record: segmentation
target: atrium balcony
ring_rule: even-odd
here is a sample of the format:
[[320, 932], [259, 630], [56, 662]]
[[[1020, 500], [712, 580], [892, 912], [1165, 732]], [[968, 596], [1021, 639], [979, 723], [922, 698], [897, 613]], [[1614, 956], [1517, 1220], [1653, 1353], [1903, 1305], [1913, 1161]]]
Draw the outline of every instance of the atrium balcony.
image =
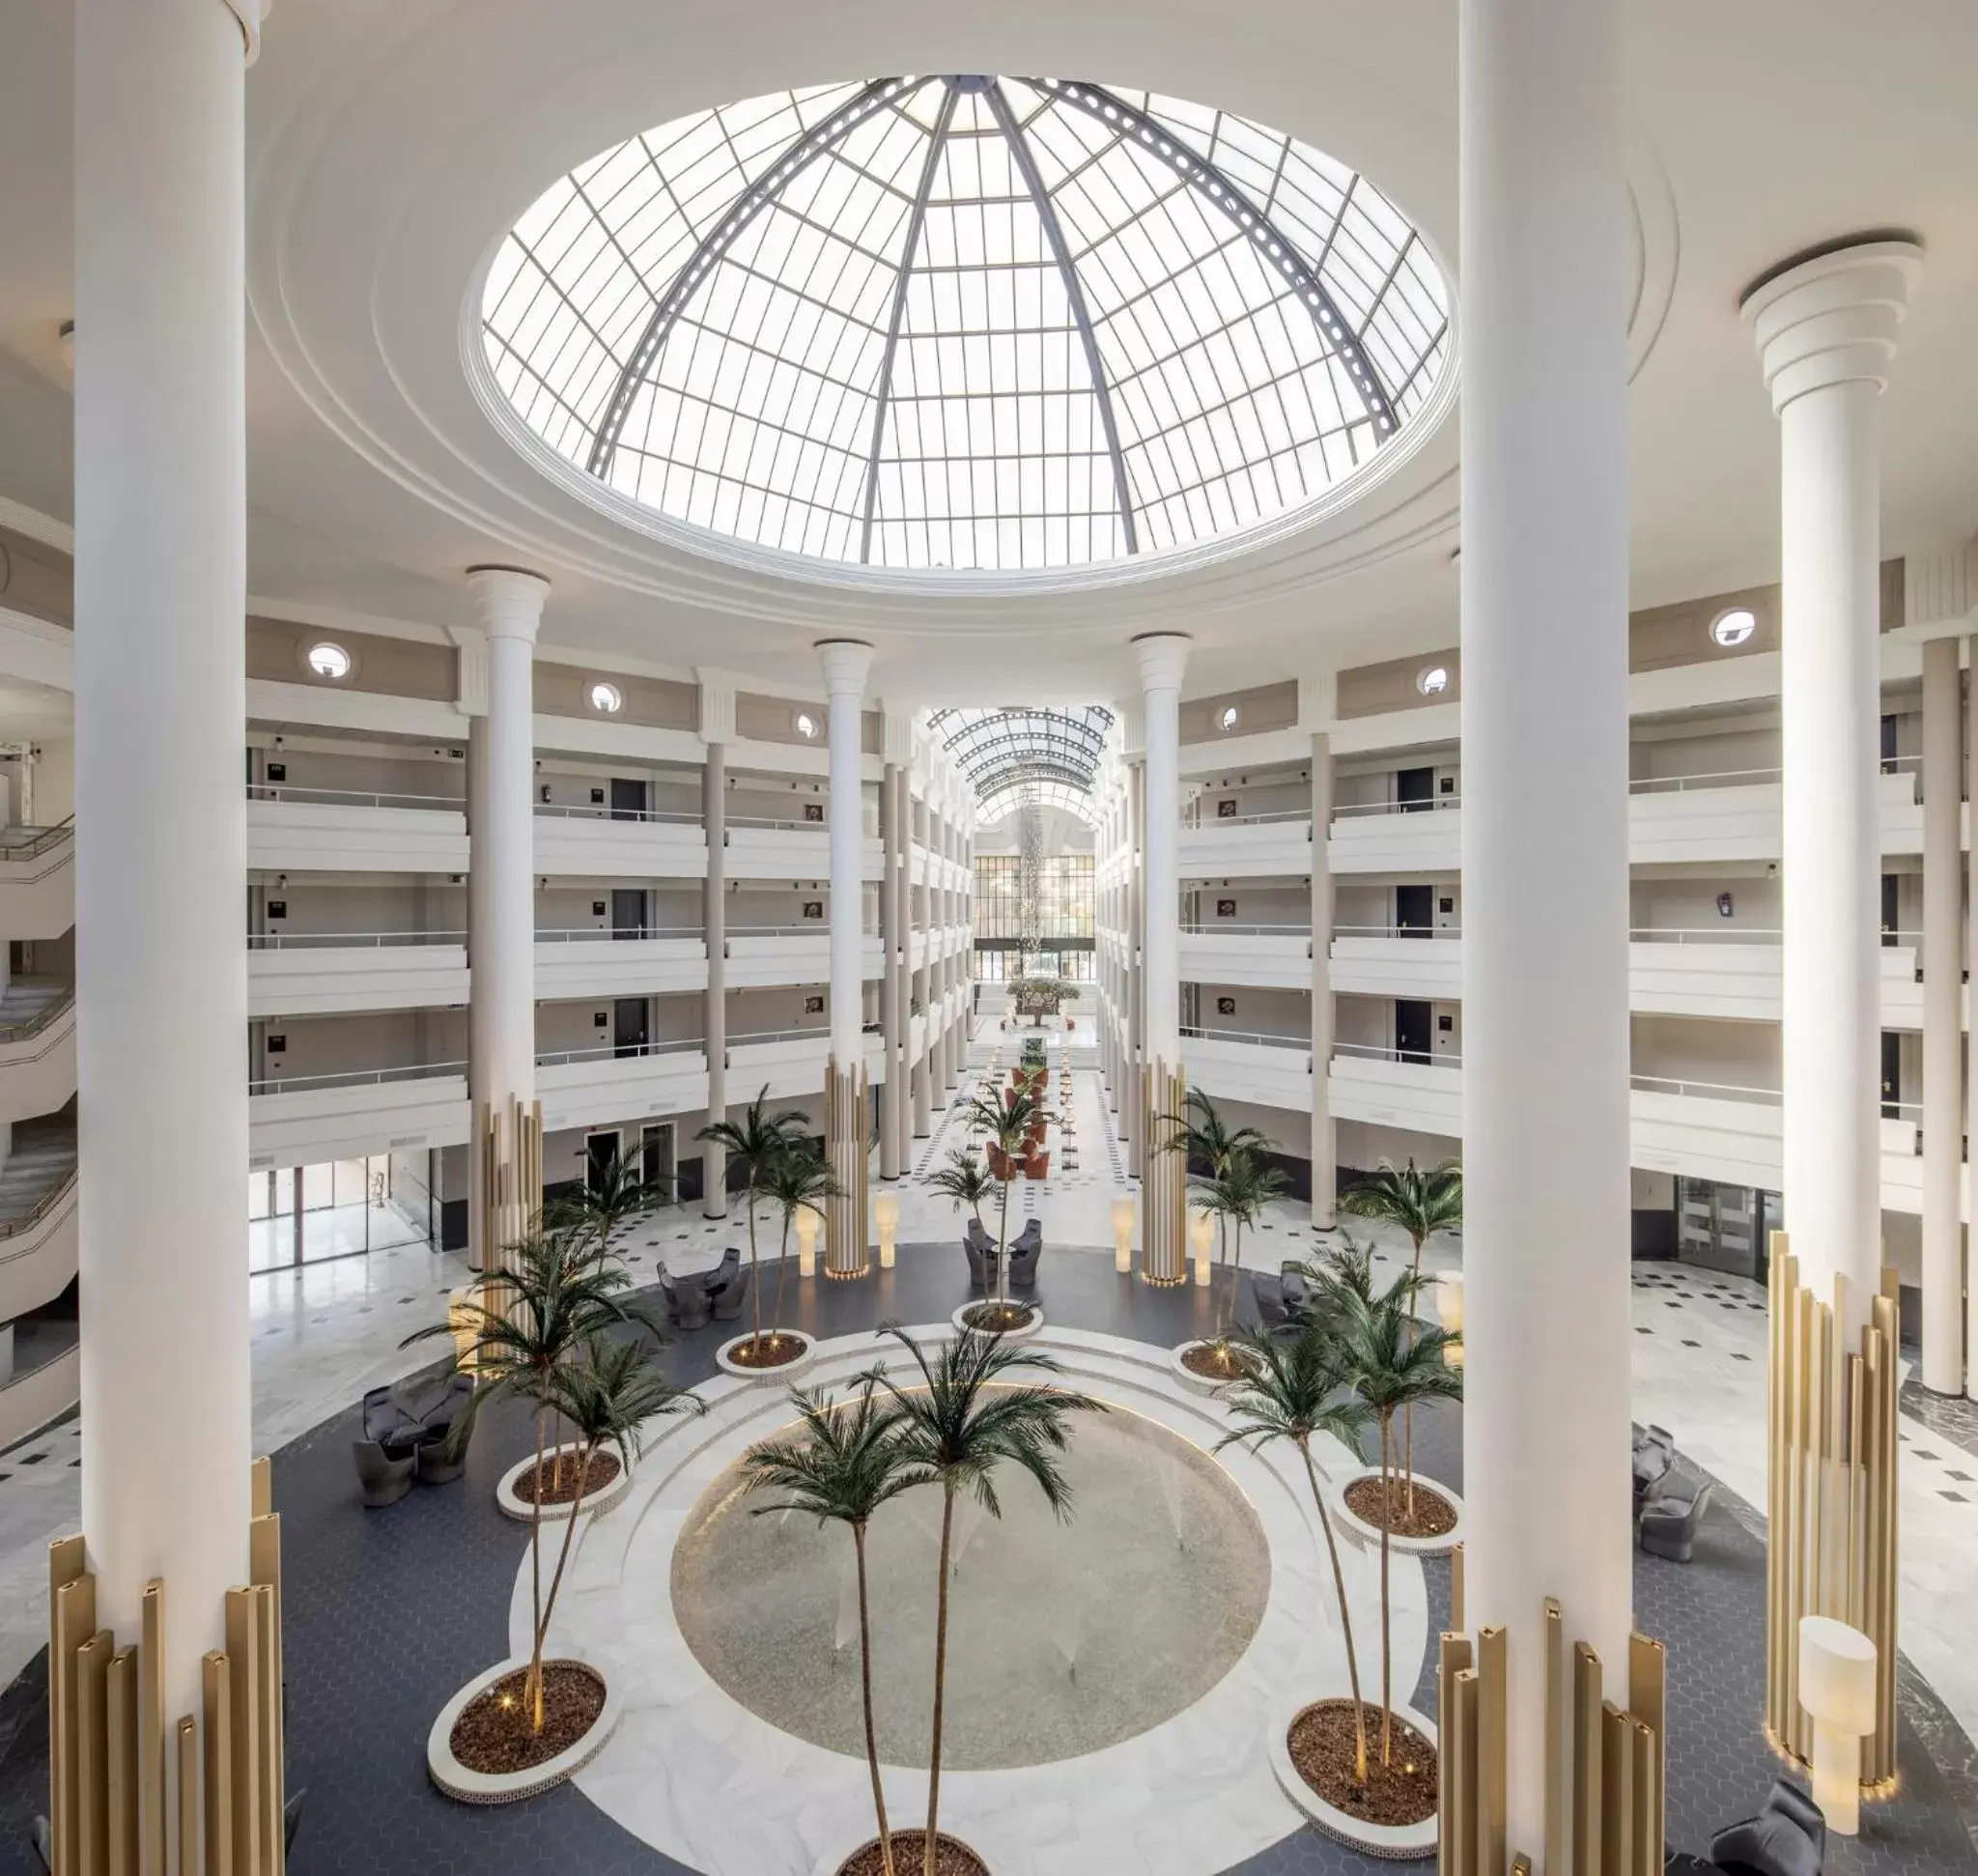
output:
[[1309, 989], [1312, 981], [1312, 938], [1309, 924], [1236, 924], [1219, 920], [1210, 924], [1183, 924], [1179, 939], [1180, 973], [1183, 981]]
[[1267, 877], [1307, 876], [1312, 870], [1311, 814], [1308, 808], [1184, 822], [1179, 839], [1179, 869], [1182, 878]]
[[416, 872], [465, 874], [469, 857], [465, 803], [460, 797], [258, 782], [247, 790], [247, 863], [250, 868], [270, 871]]
[[471, 1132], [466, 1062], [456, 1060], [296, 1075], [276, 1074], [249, 1082], [249, 1169], [314, 1164], [393, 1151], [409, 1151], [466, 1144]]
[[605, 1045], [538, 1054], [536, 1062], [536, 1092], [542, 1103], [545, 1130], [704, 1113], [708, 1100], [708, 1063], [703, 1039], [695, 1037], [630, 1045]]
[[560, 806], [538, 803], [534, 811], [534, 868], [538, 875], [554, 876], [705, 879], [708, 867], [708, 847], [699, 813], [596, 806]]
[[595, 926], [568, 929], [537, 929], [535, 936], [535, 989], [538, 999], [604, 997], [616, 998], [704, 991], [708, 981], [708, 960], [704, 933], [697, 924], [691, 927], [632, 926], [615, 930]]
[[250, 1019], [460, 1006], [470, 1000], [466, 932], [462, 931], [300, 931], [286, 928], [248, 934], [248, 1006]]
[[16, 826], [0, 829], [0, 930], [10, 939], [50, 939], [60, 937], [74, 925], [73, 817], [57, 825], [43, 828]]
[[72, 1111], [16, 1124], [4, 1165], [0, 1165], [0, 1323], [21, 1317], [57, 1297], [77, 1275], [76, 1192], [76, 1127]]
[[76, 1093], [75, 1005], [73, 985], [49, 980], [14, 979], [0, 995], [0, 1124], [16, 1123], [62, 1109]]

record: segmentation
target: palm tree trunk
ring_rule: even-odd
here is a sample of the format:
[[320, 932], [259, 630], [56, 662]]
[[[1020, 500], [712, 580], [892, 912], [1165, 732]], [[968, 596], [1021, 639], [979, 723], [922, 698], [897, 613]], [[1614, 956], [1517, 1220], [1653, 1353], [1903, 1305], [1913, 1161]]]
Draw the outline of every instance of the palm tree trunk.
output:
[[1006, 1177], [1003, 1180], [999, 1230], [997, 1271], [998, 1303], [1005, 1309], [1007, 1305], [1007, 1209], [1012, 1180]]
[[884, 1876], [894, 1876], [894, 1866], [877, 1747], [873, 1698], [866, 1562], [865, 1526], [862, 1521], [851, 1525], [855, 1548], [860, 1621], [862, 1686], [865, 1746], [877, 1821]]
[[524, 1693], [530, 1707], [532, 1731], [540, 1732], [544, 1721], [541, 1620], [542, 1604], [540, 1563], [541, 1496], [544, 1488], [545, 1431], [543, 1411], [539, 1408], [536, 1418], [536, 1459], [532, 1481], [530, 1522], [532, 1610], [535, 1618], [530, 1664], [525, 1677]]
[[[1412, 1519], [1415, 1510], [1412, 1461], [1412, 1401], [1403, 1407], [1403, 1467], [1405, 1513]], [[1425, 1239], [1415, 1237], [1412, 1272], [1415, 1282], [1419, 1285], [1421, 1261]], [[1411, 1298], [1409, 1320], [1412, 1326], [1414, 1300], [1419, 1299], [1419, 1289]], [[1413, 1328], [1408, 1331], [1411, 1347], [1413, 1340]]]
[[762, 1340], [761, 1310], [761, 1288], [758, 1276], [758, 1261], [754, 1204], [755, 1190], [752, 1178], [746, 1186], [746, 1199], [749, 1254], [750, 1288], [753, 1328], [751, 1339], [751, 1351], [759, 1351]]
[[780, 1241], [775, 1303], [773, 1311], [772, 1339], [779, 1341], [781, 1302], [784, 1275], [788, 1260], [788, 1237], [791, 1225], [791, 1213], [785, 1212]]
[[1357, 1658], [1342, 1571], [1336, 1541], [1307, 1440], [1301, 1437], [1296, 1443], [1303, 1459], [1331, 1563], [1347, 1661], [1350, 1691], [1355, 1714], [1356, 1781], [1365, 1784], [1368, 1773], [1368, 1743]]
[[[1229, 1224], [1226, 1216], [1218, 1215], [1218, 1251], [1217, 1262], [1219, 1271], [1229, 1269]], [[1220, 1306], [1217, 1311], [1217, 1323], [1216, 1334], [1218, 1339], [1226, 1339], [1230, 1328], [1233, 1328], [1233, 1299], [1228, 1325], [1224, 1324]]]
[[939, 1577], [929, 1782], [923, 1848], [923, 1876], [937, 1876], [938, 1813], [944, 1712], [947, 1639], [948, 1609], [948, 1587], [953, 1485], [944, 1479], [944, 1502], [939, 1555]]
[[599, 1447], [594, 1441], [581, 1449], [581, 1468], [578, 1481], [578, 1495], [571, 1508], [548, 1597], [538, 1604], [533, 1652], [537, 1677], [537, 1693], [533, 1730], [540, 1733], [544, 1725], [542, 1685], [544, 1675], [543, 1663], [548, 1630], [579, 1519], [589, 1466]]
[[1236, 1330], [1240, 1290], [1242, 1223], [1237, 1220], [1232, 1235], [1232, 1257], [1229, 1277], [1228, 1305], [1229, 1311], [1228, 1331], [1232, 1334]]
[[1392, 1722], [1389, 1568], [1390, 1562], [1390, 1520], [1393, 1508], [1390, 1486], [1391, 1420], [1383, 1419], [1380, 1424], [1381, 1451], [1380, 1595], [1382, 1669], [1381, 1691], [1382, 1712], [1380, 1753], [1383, 1766], [1391, 1764]]

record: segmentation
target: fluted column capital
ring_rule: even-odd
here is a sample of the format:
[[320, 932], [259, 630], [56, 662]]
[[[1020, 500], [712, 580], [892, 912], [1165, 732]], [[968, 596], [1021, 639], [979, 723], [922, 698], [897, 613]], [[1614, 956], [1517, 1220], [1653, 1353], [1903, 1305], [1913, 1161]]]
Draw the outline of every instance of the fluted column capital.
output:
[[484, 565], [468, 568], [466, 578], [480, 613], [481, 627], [490, 639], [519, 639], [532, 645], [536, 639], [551, 583], [534, 572], [505, 566]]
[[1782, 264], [1748, 288], [1740, 303], [1741, 316], [1751, 327], [1775, 412], [1799, 396], [1845, 383], [1865, 382], [1885, 387], [1900, 327], [1923, 269], [1923, 248], [1908, 237], [1888, 237], [1841, 244]]
[[848, 639], [820, 640], [814, 647], [823, 672], [828, 696], [834, 697], [841, 696], [862, 696], [873, 657], [873, 647], [868, 642]]

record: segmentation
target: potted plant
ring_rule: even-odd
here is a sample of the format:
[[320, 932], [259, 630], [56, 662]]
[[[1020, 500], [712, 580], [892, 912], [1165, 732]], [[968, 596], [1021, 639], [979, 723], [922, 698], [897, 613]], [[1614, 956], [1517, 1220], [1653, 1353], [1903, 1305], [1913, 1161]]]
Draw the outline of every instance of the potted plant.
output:
[[1214, 1332], [1208, 1341], [1186, 1342], [1175, 1351], [1174, 1359], [1191, 1381], [1218, 1386], [1231, 1379], [1241, 1358], [1234, 1337], [1240, 1299], [1241, 1233], [1260, 1222], [1262, 1208], [1288, 1184], [1283, 1171], [1270, 1163], [1271, 1142], [1255, 1126], [1229, 1127], [1211, 1099], [1199, 1089], [1188, 1093], [1185, 1118], [1171, 1128], [1159, 1151], [1182, 1154], [1193, 1178], [1193, 1201], [1197, 1208], [1216, 1219], [1218, 1236], [1218, 1267], [1229, 1271], [1225, 1304], [1217, 1307]]
[[[1351, 1215], [1391, 1224], [1407, 1233], [1413, 1248], [1412, 1270], [1417, 1295], [1422, 1288], [1421, 1255], [1427, 1240], [1439, 1233], [1461, 1230], [1463, 1206], [1463, 1178], [1460, 1163], [1451, 1159], [1425, 1171], [1418, 1168], [1411, 1155], [1403, 1168], [1384, 1158], [1376, 1172], [1349, 1187], [1340, 1198], [1340, 1208]], [[1414, 1474], [1412, 1463], [1412, 1410], [1403, 1412], [1402, 1471], [1409, 1514], [1414, 1513]]]
[[799, 1212], [808, 1209], [821, 1215], [826, 1203], [842, 1195], [842, 1185], [822, 1156], [805, 1143], [772, 1159], [760, 1180], [758, 1193], [769, 1198], [781, 1213], [781, 1236], [771, 1329], [765, 1342], [759, 1326], [752, 1337], [738, 1338], [718, 1351], [718, 1363], [725, 1371], [740, 1373], [773, 1366], [786, 1370], [807, 1360], [813, 1339], [802, 1331], [783, 1331], [780, 1322], [783, 1278], [789, 1263], [789, 1234]]
[[887, 1501], [934, 1476], [925, 1465], [909, 1458], [898, 1409], [879, 1403], [876, 1372], [862, 1376], [851, 1401], [841, 1404], [828, 1393], [790, 1392], [804, 1431], [799, 1437], [760, 1442], [745, 1456], [746, 1476], [753, 1487], [778, 1493], [774, 1503], [753, 1507], [755, 1515], [793, 1510], [845, 1525], [853, 1540], [859, 1618], [863, 1734], [884, 1876], [896, 1876], [878, 1751], [874, 1715], [866, 1542], [870, 1520]]
[[738, 1366], [762, 1369], [782, 1366], [802, 1352], [796, 1349], [773, 1351], [763, 1335], [756, 1222], [756, 1201], [777, 1160], [805, 1145], [809, 1119], [796, 1110], [773, 1116], [767, 1112], [768, 1087], [766, 1083], [738, 1123], [724, 1119], [703, 1127], [695, 1137], [724, 1149], [729, 1188], [742, 1190], [746, 1203], [752, 1322], [752, 1336], [727, 1350], [728, 1360]]
[[[509, 1660], [472, 1681], [442, 1710], [428, 1738], [429, 1773], [446, 1794], [476, 1804], [528, 1797], [569, 1777], [602, 1748], [615, 1723], [619, 1705], [600, 1669], [579, 1661], [547, 1659], [547, 1637], [585, 1501], [593, 1464], [608, 1445], [616, 1449], [620, 1472], [628, 1475], [645, 1423], [657, 1417], [704, 1410], [700, 1400], [661, 1378], [650, 1343], [634, 1337], [610, 1342], [594, 1332], [574, 1355], [529, 1382], [540, 1407], [556, 1412], [576, 1434], [575, 1500], [547, 1593], [538, 1569], [532, 1570], [531, 1645], [525, 1661]], [[532, 1546], [539, 1546], [540, 1523], [532, 1524]]]
[[975, 1094], [965, 1107], [965, 1119], [973, 1134], [984, 1140], [992, 1173], [1001, 1187], [997, 1247], [997, 1295], [993, 1301], [966, 1305], [955, 1317], [957, 1326], [1004, 1333], [1036, 1328], [1042, 1316], [1035, 1303], [1012, 1304], [1008, 1295], [1007, 1214], [1011, 1187], [1019, 1175], [1032, 1128], [1053, 1118], [1037, 1096], [1020, 1087], [1001, 1096]]
[[957, 1148], [950, 1151], [947, 1160], [926, 1180], [929, 1188], [949, 1198], [957, 1212], [966, 1206], [972, 1210], [977, 1226], [983, 1224], [980, 1207], [998, 1184], [980, 1158], [968, 1149]]
[[1003, 1464], [1013, 1464], [1032, 1478], [1060, 1521], [1069, 1514], [1070, 1493], [1057, 1460], [1068, 1444], [1067, 1423], [1074, 1413], [1106, 1410], [1102, 1404], [1083, 1395], [1050, 1386], [1018, 1384], [1007, 1379], [1019, 1369], [1047, 1374], [1060, 1372], [1055, 1360], [965, 1326], [932, 1356], [906, 1330], [891, 1325], [886, 1330], [906, 1349], [918, 1375], [904, 1388], [883, 1374], [880, 1380], [899, 1415], [902, 1458], [942, 1491], [928, 1798], [924, 1829], [918, 1833], [923, 1876], [937, 1876], [938, 1833], [953, 1511], [956, 1497], [966, 1491], [993, 1518], [1001, 1515], [993, 1476]]

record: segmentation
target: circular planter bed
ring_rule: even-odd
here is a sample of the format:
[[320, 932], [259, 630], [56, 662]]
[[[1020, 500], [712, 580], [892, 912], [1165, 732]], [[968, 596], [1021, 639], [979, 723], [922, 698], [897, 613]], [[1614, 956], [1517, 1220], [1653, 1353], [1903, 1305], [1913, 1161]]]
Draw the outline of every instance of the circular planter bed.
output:
[[[1415, 1556], [1446, 1554], [1463, 1540], [1465, 1520], [1462, 1502], [1456, 1492], [1417, 1473], [1415, 1481], [1416, 1515], [1412, 1526], [1397, 1522], [1388, 1527], [1391, 1549]], [[1338, 1483], [1334, 1502], [1342, 1522], [1367, 1545], [1377, 1547], [1380, 1540], [1380, 1474], [1376, 1468], [1348, 1472]], [[1403, 1513], [1403, 1488], [1399, 1475], [1391, 1472], [1390, 1481], [1395, 1512]]]
[[[976, 1851], [944, 1831], [937, 1833], [937, 1869], [940, 1876], [989, 1876], [989, 1864]], [[816, 1865], [816, 1876], [883, 1876], [884, 1866], [876, 1835], [839, 1862], [827, 1857]], [[890, 1832], [896, 1876], [918, 1876], [923, 1867], [924, 1831], [918, 1827]]]
[[[538, 1512], [528, 1494], [528, 1481], [537, 1466], [533, 1452], [504, 1473], [497, 1485], [497, 1502], [504, 1515], [526, 1523], [539, 1516], [543, 1523], [567, 1520], [577, 1507], [576, 1487], [580, 1449], [574, 1443], [547, 1449], [543, 1466], [550, 1479], [550, 1491]], [[582, 1512], [599, 1516], [614, 1508], [630, 1490], [631, 1476], [615, 1450], [595, 1455], [591, 1477], [581, 1502]], [[563, 1480], [559, 1489], [552, 1462], [560, 1454], [563, 1459]]]
[[545, 1663], [546, 1731], [540, 1740], [529, 1737], [523, 1720], [522, 1691], [527, 1659], [515, 1657], [474, 1678], [445, 1705], [428, 1735], [428, 1762], [430, 1778], [445, 1794], [464, 1803], [491, 1805], [522, 1801], [560, 1784], [581, 1769], [608, 1742], [622, 1712], [622, 1696], [597, 1669], [576, 1661], [551, 1660]]
[[1273, 1770], [1286, 1796], [1324, 1833], [1378, 1859], [1399, 1861], [1432, 1858], [1438, 1843], [1436, 1728], [1426, 1717], [1405, 1705], [1395, 1708], [1394, 1769], [1385, 1775], [1378, 1763], [1378, 1705], [1366, 1702], [1371, 1775], [1364, 1798], [1354, 1800], [1347, 1789], [1352, 1770], [1352, 1702], [1336, 1696], [1278, 1714], [1267, 1742]]
[[1211, 1341], [1194, 1339], [1169, 1350], [1168, 1359], [1172, 1371], [1185, 1385], [1201, 1394], [1212, 1395], [1241, 1375], [1240, 1356], [1226, 1370], [1217, 1365], [1216, 1345]]
[[1013, 1300], [1010, 1306], [1012, 1312], [1024, 1312], [1023, 1318], [1012, 1326], [1002, 1326], [969, 1320], [984, 1311], [996, 1311], [1000, 1306], [992, 1299], [966, 1304], [952, 1313], [950, 1322], [957, 1330], [967, 1327], [985, 1328], [1009, 1340], [1029, 1339], [1040, 1331], [1044, 1323], [1044, 1313], [1040, 1304]]
[[721, 1372], [745, 1380], [779, 1384], [794, 1379], [809, 1368], [815, 1357], [815, 1339], [802, 1331], [782, 1329], [773, 1335], [766, 1331], [762, 1339], [760, 1358], [754, 1352], [755, 1339], [752, 1334], [742, 1335], [721, 1346], [715, 1357]]

